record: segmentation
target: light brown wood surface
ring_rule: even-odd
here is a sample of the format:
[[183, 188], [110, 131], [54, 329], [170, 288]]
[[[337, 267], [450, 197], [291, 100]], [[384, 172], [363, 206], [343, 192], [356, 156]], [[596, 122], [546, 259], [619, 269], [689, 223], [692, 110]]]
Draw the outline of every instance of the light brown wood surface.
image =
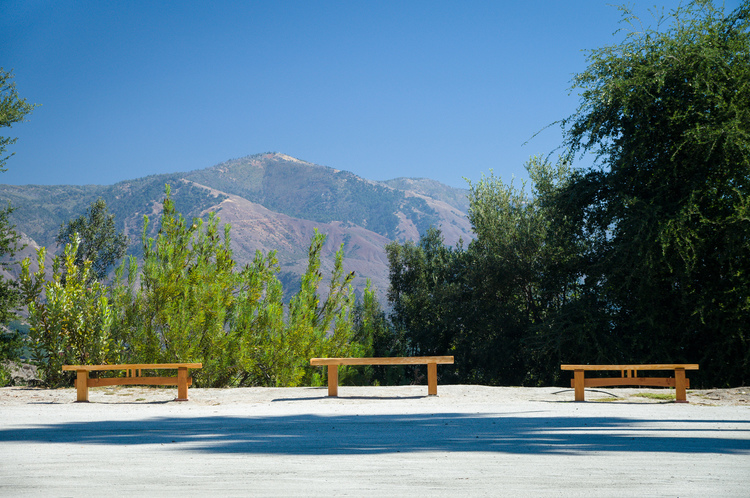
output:
[[[77, 392], [77, 402], [89, 402], [88, 388], [115, 385], [176, 385], [178, 389], [178, 396], [175, 401], [188, 401], [188, 386], [192, 384], [192, 378], [188, 377], [188, 369], [195, 369], [202, 368], [202, 363], [170, 363], [166, 364], [129, 364], [107, 365], [63, 365], [62, 371], [77, 371], [75, 384]], [[89, 378], [89, 371], [106, 371], [108, 370], [126, 370], [126, 377], [102, 378]], [[141, 376], [141, 370], [161, 370], [164, 369], [178, 369], [177, 377], [161, 377]]]
[[[179, 381], [178, 377], [118, 377], [113, 378], [88, 378], [88, 387], [99, 387], [115, 385], [152, 385], [175, 386], [179, 385]], [[192, 385], [192, 378], [187, 378], [186, 381], [187, 385]]]
[[190, 369], [202, 368], [202, 363], [166, 363], [164, 364], [126, 364], [104, 365], [63, 365], [62, 369], [65, 371], [75, 371], [82, 370], [93, 371], [116, 370], [137, 370], [148, 369], [152, 370], [159, 369], [175, 369], [183, 367]]
[[[675, 399], [677, 403], [687, 403], [686, 394], [686, 389], [690, 386], [689, 381], [686, 377], [686, 370], [699, 370], [699, 364], [629, 364], [625, 365], [561, 365], [562, 370], [574, 371], [574, 378], [570, 381], [575, 393], [575, 401], [584, 401], [585, 387], [618, 386], [648, 386], [675, 387]], [[655, 377], [638, 377], [638, 370], [674, 370], [675, 378]], [[621, 371], [621, 377], [597, 378], [585, 379], [585, 371]]]
[[314, 366], [331, 365], [394, 365], [417, 364], [454, 364], [454, 356], [425, 356], [423, 357], [380, 357], [358, 358], [312, 358], [309, 363]]
[[637, 364], [615, 365], [573, 365], [565, 364], [560, 366], [562, 370], [585, 370], [598, 371], [631, 370], [672, 370], [678, 368], [689, 370], [699, 370], [699, 364]]
[[313, 366], [327, 366], [328, 374], [328, 396], [333, 397], [338, 396], [338, 365], [407, 365], [426, 364], [428, 375], [428, 395], [437, 395], [437, 364], [454, 364], [454, 356], [424, 356], [422, 357], [377, 357], [355, 358], [312, 358], [309, 363]]

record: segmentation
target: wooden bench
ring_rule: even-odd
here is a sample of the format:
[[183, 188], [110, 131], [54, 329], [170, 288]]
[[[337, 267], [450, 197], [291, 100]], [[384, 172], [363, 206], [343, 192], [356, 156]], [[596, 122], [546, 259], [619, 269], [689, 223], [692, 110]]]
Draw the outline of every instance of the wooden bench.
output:
[[328, 366], [328, 395], [334, 397], [338, 396], [338, 365], [403, 365], [426, 364], [428, 373], [428, 395], [437, 395], [437, 364], [453, 364], [454, 360], [453, 356], [426, 356], [424, 357], [392, 357], [370, 358], [312, 358], [309, 363], [314, 366]]
[[[130, 364], [108, 365], [63, 365], [63, 371], [77, 371], [77, 377], [75, 382], [78, 402], [88, 402], [88, 387], [94, 387], [116, 385], [178, 385], [178, 396], [175, 401], [188, 401], [188, 386], [192, 384], [192, 378], [188, 377], [188, 369], [197, 369], [202, 368], [202, 363], [170, 363], [168, 364]], [[104, 371], [107, 370], [126, 370], [126, 377], [102, 378], [89, 378], [89, 371]], [[141, 370], [145, 369], [151, 370], [172, 369], [177, 369], [177, 377], [159, 377], [141, 376]]]
[[[574, 377], [571, 381], [571, 385], [575, 390], [575, 401], [584, 401], [584, 387], [611, 386], [642, 386], [675, 387], [676, 403], [687, 403], [686, 396], [686, 389], [690, 386], [685, 374], [686, 370], [699, 370], [699, 364], [637, 364], [635, 365], [561, 365], [561, 370], [574, 371]], [[675, 378], [665, 377], [638, 377], [638, 371], [645, 370], [674, 370]], [[598, 378], [584, 378], [584, 371], [618, 371], [622, 372], [620, 377]]]

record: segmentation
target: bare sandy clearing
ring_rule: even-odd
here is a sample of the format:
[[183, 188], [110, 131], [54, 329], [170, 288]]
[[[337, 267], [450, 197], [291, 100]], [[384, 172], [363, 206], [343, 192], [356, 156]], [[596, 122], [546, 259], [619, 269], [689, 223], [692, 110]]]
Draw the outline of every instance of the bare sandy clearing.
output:
[[745, 389], [688, 391], [689, 405], [635, 395], [648, 393], [665, 395], [669, 390], [623, 388], [587, 391], [587, 403], [575, 403], [572, 389], [438, 385], [438, 396], [426, 396], [427, 386], [373, 387], [340, 387], [338, 398], [328, 398], [326, 388], [279, 388], [189, 389], [189, 402], [175, 402], [176, 388], [123, 387], [91, 388], [89, 403], [75, 403], [75, 389], [0, 388], [0, 496], [77, 496], [84, 494], [115, 496], [386, 496], [617, 496], [747, 496], [750, 447], [750, 410]]
[[[494, 387], [470, 385], [440, 385], [437, 397], [427, 397], [426, 386], [375, 387], [371, 386], [340, 386], [339, 398], [328, 398], [325, 387], [273, 388], [190, 388], [189, 393], [190, 403], [198, 405], [209, 405], [286, 403], [298, 403], [305, 402], [358, 404], [379, 400], [392, 402], [420, 400], [432, 407], [449, 407], [455, 403], [484, 405], [520, 401], [559, 402], [573, 402], [573, 390], [559, 387], [530, 388], [526, 387]], [[142, 386], [113, 386], [90, 389], [90, 402], [103, 404], [164, 403], [173, 401], [176, 396], [176, 388], [166, 388]], [[608, 389], [586, 389], [586, 402], [629, 403], [669, 403], [673, 401], [673, 390], [641, 388], [612, 388]], [[65, 404], [75, 402], [76, 397], [75, 388], [49, 389], [22, 387], [0, 388], [0, 406], [19, 405], [30, 403]], [[750, 387], [724, 389], [688, 390], [688, 400], [690, 404], [713, 406], [750, 406]]]

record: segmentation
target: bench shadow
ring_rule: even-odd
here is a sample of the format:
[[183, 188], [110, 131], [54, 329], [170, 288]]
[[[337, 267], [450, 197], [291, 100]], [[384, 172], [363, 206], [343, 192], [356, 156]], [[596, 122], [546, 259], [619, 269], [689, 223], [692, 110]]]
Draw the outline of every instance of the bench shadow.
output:
[[0, 443], [16, 443], [33, 442], [47, 444], [106, 445], [114, 446], [163, 444], [171, 451], [237, 454], [326, 455], [361, 455], [403, 452], [490, 452], [514, 454], [560, 454], [579, 455], [597, 452], [687, 453], [702, 454], [750, 454], [750, 421], [692, 420], [648, 420], [619, 417], [562, 417], [516, 414], [471, 415], [460, 413], [436, 414], [372, 415], [347, 415], [325, 416], [311, 414], [282, 416], [236, 417], [227, 416], [199, 417], [164, 417], [135, 420], [112, 420], [60, 423], [0, 429]]

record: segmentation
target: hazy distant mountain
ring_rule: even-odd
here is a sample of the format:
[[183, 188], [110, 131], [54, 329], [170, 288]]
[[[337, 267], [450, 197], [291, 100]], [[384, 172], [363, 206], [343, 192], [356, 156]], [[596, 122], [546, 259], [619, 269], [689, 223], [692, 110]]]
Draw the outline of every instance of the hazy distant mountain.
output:
[[18, 230], [26, 235], [31, 246], [46, 246], [49, 252], [59, 252], [54, 240], [61, 224], [84, 213], [93, 201], [102, 196], [115, 216], [119, 228], [130, 237], [130, 254], [140, 255], [144, 214], [150, 218], [149, 234], [153, 234], [158, 227], [165, 184], [170, 184], [177, 209], [187, 218], [204, 217], [214, 210], [224, 223], [230, 223], [233, 250], [237, 261], [241, 264], [249, 262], [258, 248], [262, 251], [277, 250], [286, 287], [294, 284], [306, 264], [306, 251], [315, 228], [328, 235], [324, 265], [332, 264], [332, 254], [344, 243], [347, 271], [355, 271], [357, 275], [356, 287], [361, 291], [367, 277], [377, 287], [383, 303], [388, 284], [388, 265], [383, 247], [391, 240], [415, 240], [431, 226], [440, 227], [448, 244], [473, 238], [467, 217], [468, 203], [466, 190], [449, 187], [433, 180], [400, 178], [383, 182], [367, 180], [348, 172], [313, 164], [278, 153], [266, 153], [232, 160], [198, 171], [153, 176], [122, 182], [109, 186], [22, 186], [0, 185], [0, 201], [9, 200], [16, 209], [11, 218]]

